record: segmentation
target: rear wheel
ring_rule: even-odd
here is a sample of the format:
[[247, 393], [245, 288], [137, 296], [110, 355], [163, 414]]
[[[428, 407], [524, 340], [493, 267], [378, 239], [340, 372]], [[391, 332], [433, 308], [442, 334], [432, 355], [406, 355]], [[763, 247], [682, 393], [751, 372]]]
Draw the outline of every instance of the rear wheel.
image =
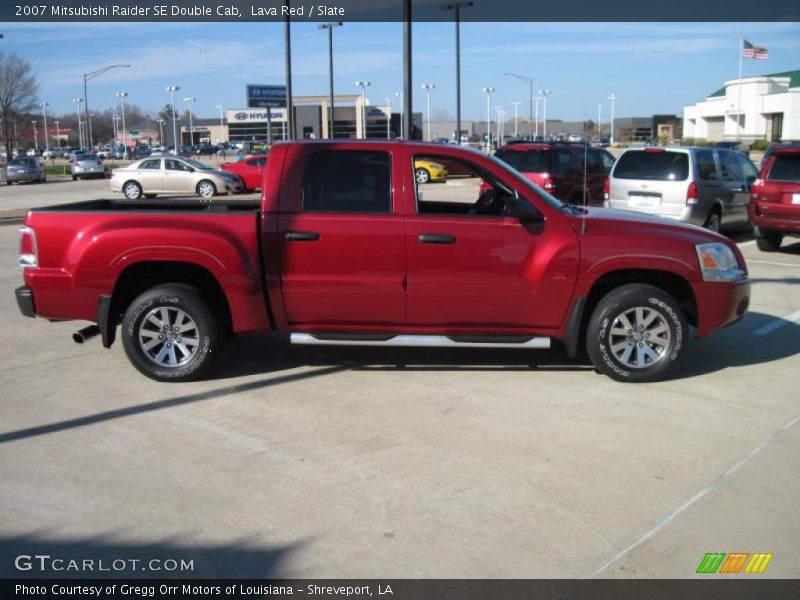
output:
[[217, 191], [215, 184], [213, 182], [206, 180], [202, 180], [197, 186], [196, 190], [198, 195], [204, 198], [210, 198], [216, 195]]
[[141, 198], [143, 194], [143, 191], [141, 187], [137, 182], [133, 181], [129, 181], [124, 184], [123, 188], [123, 192], [126, 198], [130, 200], [136, 200]]
[[423, 184], [429, 182], [431, 177], [429, 171], [424, 168], [417, 168], [415, 171], [415, 176], [417, 183]]
[[660, 289], [646, 284], [628, 284], [612, 290], [599, 302], [592, 315], [587, 331], [587, 351], [592, 362], [599, 371], [618, 381], [627, 382], [648, 382], [663, 379], [678, 360], [682, 351], [687, 330], [684, 315], [678, 303], [672, 296]]
[[705, 228], [716, 233], [719, 233], [721, 229], [721, 216], [720, 212], [718, 208], [713, 208], [709, 214], [704, 225]]
[[774, 252], [779, 250], [783, 236], [781, 233], [774, 231], [762, 231], [762, 236], [756, 238], [756, 243], [759, 250], [766, 252]]
[[183, 284], [165, 284], [153, 288], [143, 293], [132, 302], [125, 313], [122, 330], [123, 345], [128, 358], [135, 368], [148, 377], [158, 381], [187, 381], [199, 378], [211, 367], [212, 358], [216, 357], [221, 338], [218, 322], [196, 288]]

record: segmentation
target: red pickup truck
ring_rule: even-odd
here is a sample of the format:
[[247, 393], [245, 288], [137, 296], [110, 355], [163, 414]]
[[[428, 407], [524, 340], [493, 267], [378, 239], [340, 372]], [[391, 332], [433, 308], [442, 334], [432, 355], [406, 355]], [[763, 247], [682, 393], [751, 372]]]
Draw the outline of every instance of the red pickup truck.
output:
[[[565, 205], [500, 161], [478, 152], [452, 146], [406, 142], [303, 141], [275, 145], [265, 170], [260, 204], [225, 199], [195, 206], [146, 201], [133, 205], [103, 199], [28, 211], [20, 238], [20, 259], [26, 284], [15, 291], [22, 314], [56, 320], [82, 319], [95, 323], [73, 334], [78, 343], [99, 333], [106, 348], [114, 342], [118, 324], [127, 358], [144, 374], [159, 381], [184, 381], [205, 375], [227, 335], [264, 331], [288, 332], [293, 343], [536, 349], [560, 340], [571, 358], [584, 346], [596, 369], [619, 381], [650, 381], [663, 378], [683, 353], [691, 324], [700, 338], [743, 318], [749, 302], [750, 287], [744, 259], [736, 246], [724, 237], [699, 228], [640, 214]], [[419, 184], [412, 166], [419, 160], [454, 163], [471, 176], [443, 183]]]

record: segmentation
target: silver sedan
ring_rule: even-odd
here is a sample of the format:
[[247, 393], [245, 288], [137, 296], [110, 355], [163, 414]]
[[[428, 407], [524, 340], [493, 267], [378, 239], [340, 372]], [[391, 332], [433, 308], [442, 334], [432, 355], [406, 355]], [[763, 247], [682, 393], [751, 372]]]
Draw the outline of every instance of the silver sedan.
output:
[[122, 192], [128, 200], [137, 200], [143, 198], [153, 198], [160, 194], [176, 195], [181, 194], [197, 195], [205, 199], [209, 199], [218, 194], [239, 193], [243, 191], [244, 187], [242, 180], [236, 175], [215, 169], [203, 163], [189, 158], [169, 157], [149, 157], [135, 162], [125, 167], [116, 169], [112, 173], [110, 184], [111, 192]]
[[71, 172], [73, 181], [79, 178], [93, 177], [98, 178], [104, 177], [105, 169], [103, 162], [97, 155], [85, 154], [83, 155], [77, 155], [71, 163]]

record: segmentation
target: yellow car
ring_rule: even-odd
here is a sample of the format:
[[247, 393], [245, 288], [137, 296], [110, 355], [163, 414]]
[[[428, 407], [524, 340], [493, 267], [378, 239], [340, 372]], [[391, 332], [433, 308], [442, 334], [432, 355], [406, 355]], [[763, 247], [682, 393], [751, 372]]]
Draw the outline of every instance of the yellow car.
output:
[[425, 160], [419, 159], [414, 162], [415, 176], [417, 183], [422, 184], [437, 181], [441, 181], [446, 180], [448, 172], [446, 168], [441, 164]]

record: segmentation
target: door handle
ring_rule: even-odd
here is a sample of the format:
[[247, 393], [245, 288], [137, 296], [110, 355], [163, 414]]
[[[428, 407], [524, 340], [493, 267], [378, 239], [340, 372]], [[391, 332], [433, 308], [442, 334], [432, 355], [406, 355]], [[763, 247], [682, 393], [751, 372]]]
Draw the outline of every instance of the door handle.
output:
[[456, 244], [456, 237], [452, 235], [446, 234], [427, 234], [423, 233], [418, 235], [418, 243], [435, 244]]
[[288, 241], [317, 241], [320, 239], [320, 235], [318, 232], [296, 231], [290, 231], [285, 234], [285, 239]]

